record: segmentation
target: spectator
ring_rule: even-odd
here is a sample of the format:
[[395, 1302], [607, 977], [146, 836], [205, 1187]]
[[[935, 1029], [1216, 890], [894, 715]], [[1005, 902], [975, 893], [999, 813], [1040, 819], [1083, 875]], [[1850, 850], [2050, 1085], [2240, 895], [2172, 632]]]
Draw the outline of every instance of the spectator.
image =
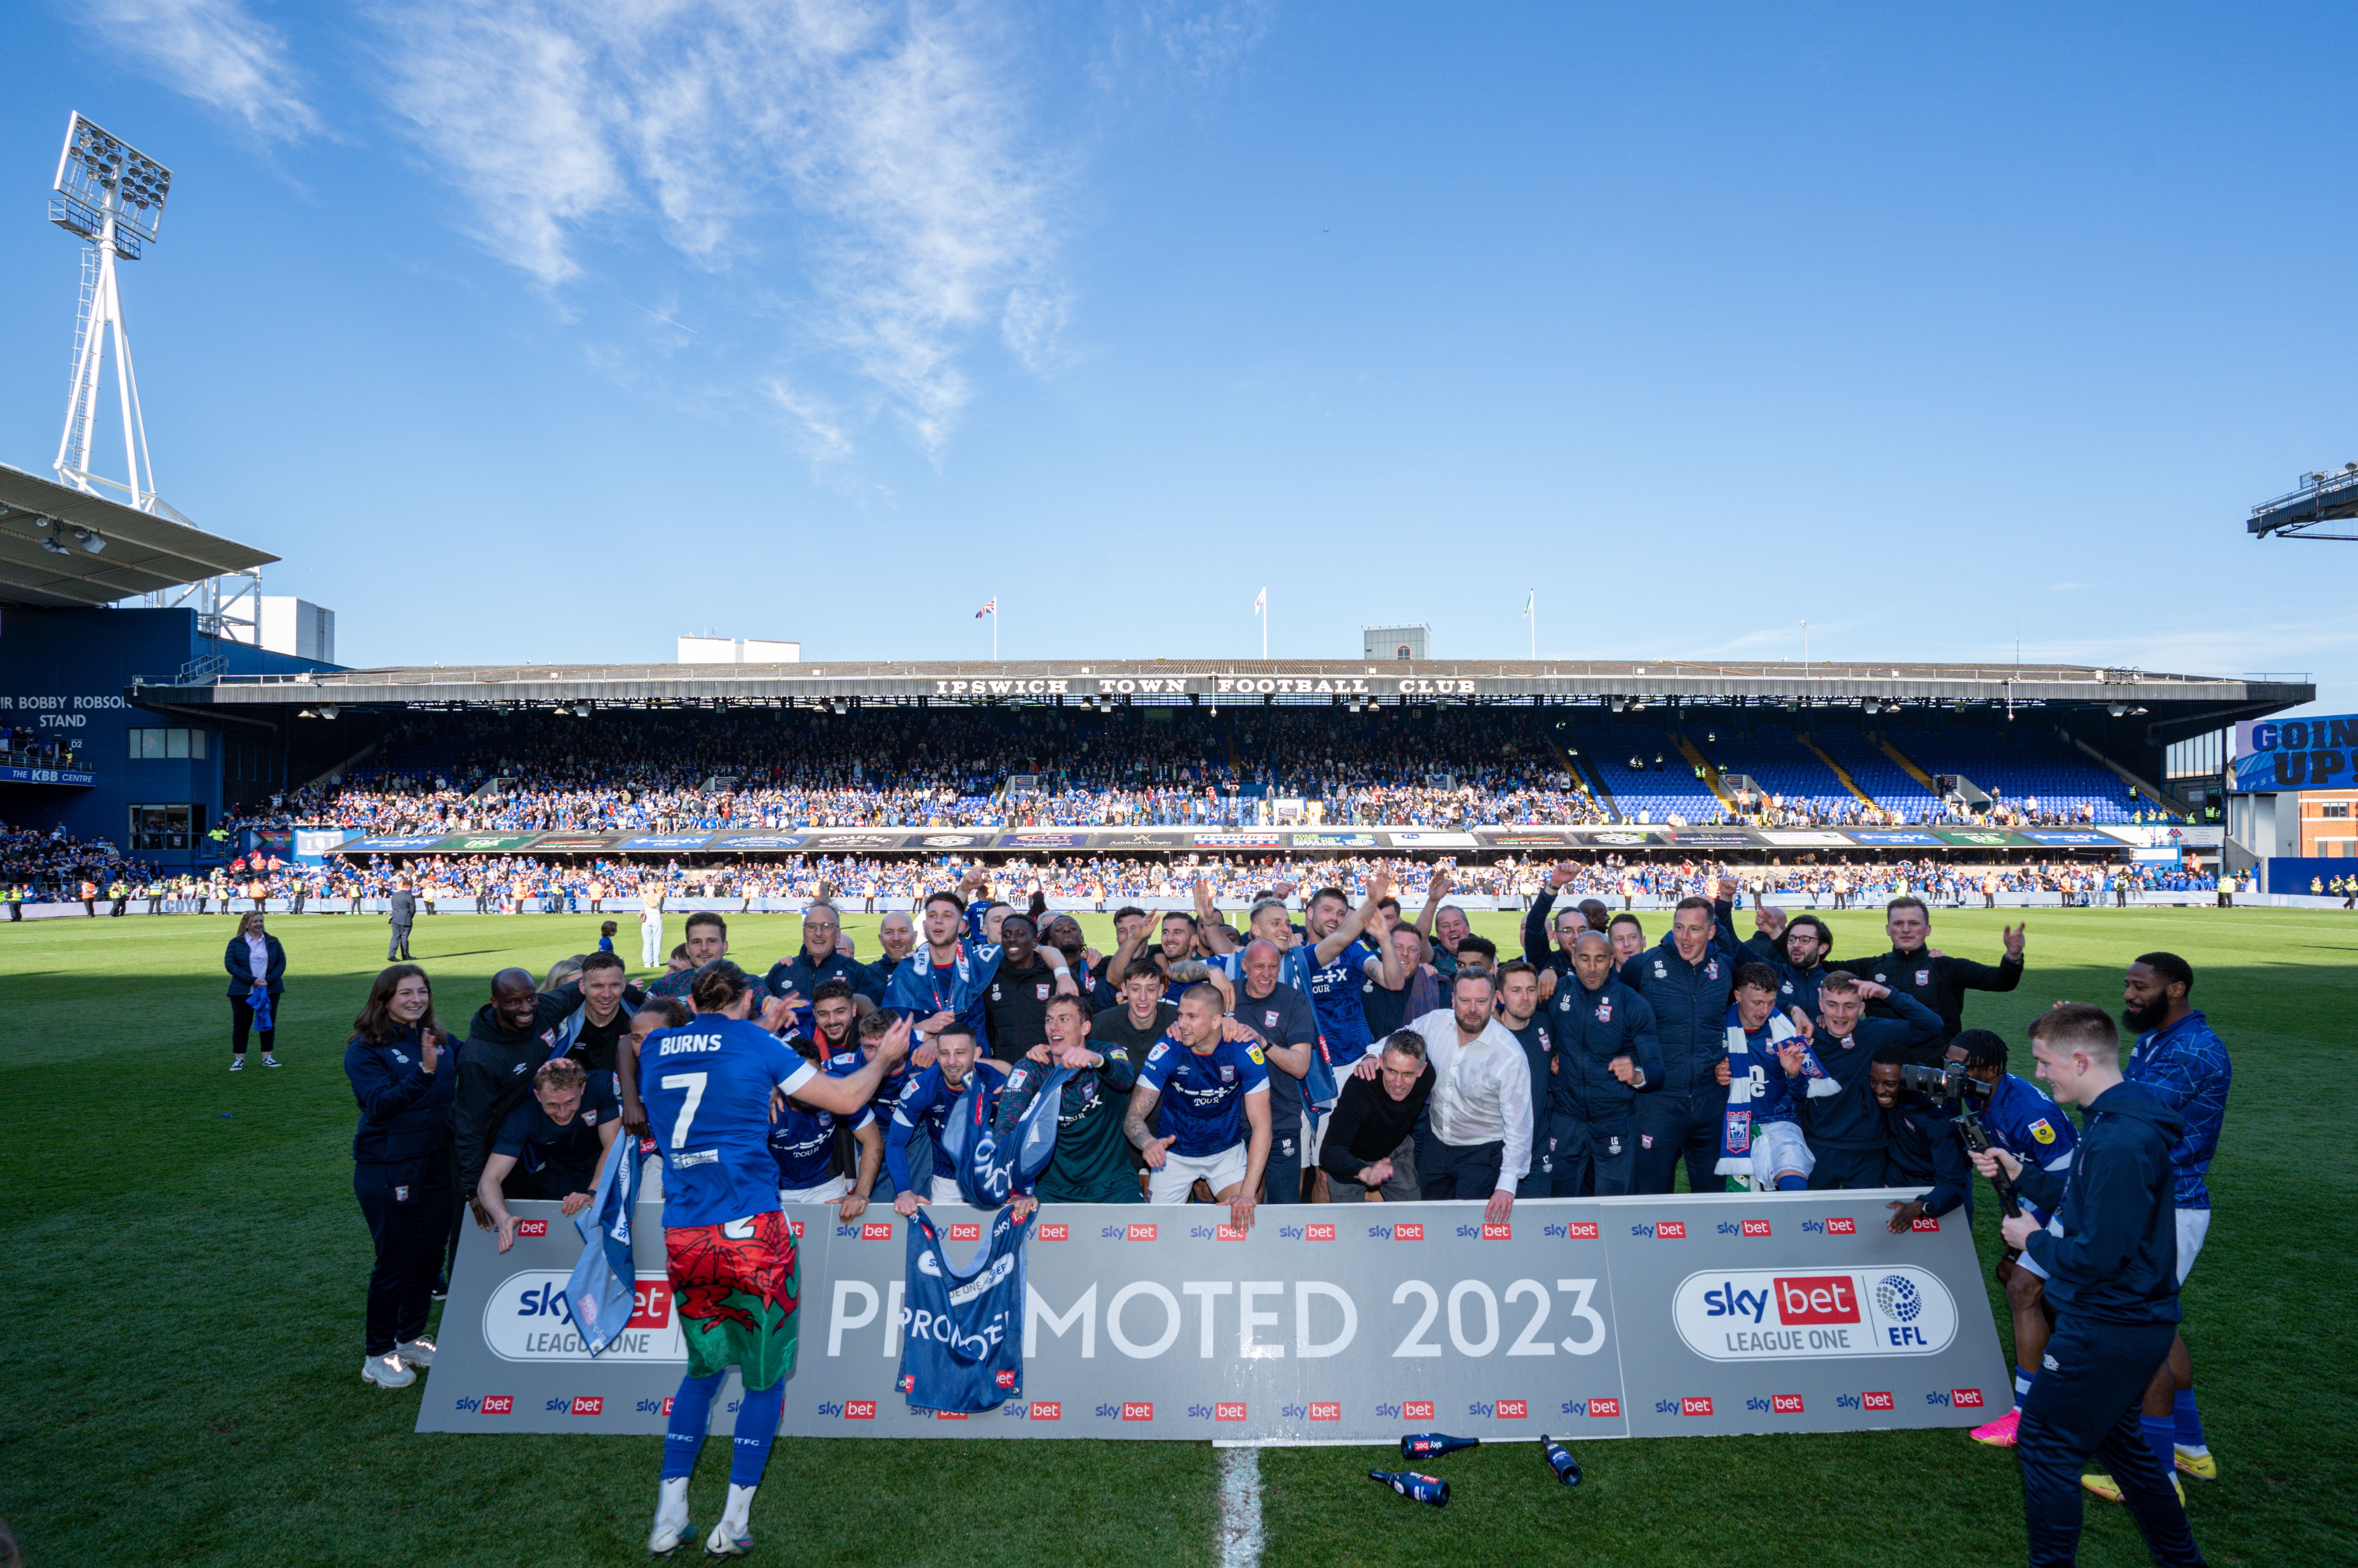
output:
[[[1430, 1014], [1411, 1028], [1426, 1042], [1428, 1058], [1435, 1076], [1426, 1132], [1418, 1144], [1417, 1169], [1422, 1195], [1427, 1200], [1487, 1199], [1486, 1222], [1507, 1223], [1519, 1184], [1531, 1168], [1532, 1117], [1528, 1067], [1520, 1045], [1495, 1016], [1495, 989], [1491, 976], [1461, 969], [1453, 985], [1450, 1009]], [[1356, 1070], [1371, 1075], [1374, 1063]]]
[[243, 1070], [249, 1030], [259, 1033], [265, 1067], [278, 1067], [273, 1049], [287, 958], [278, 938], [265, 932], [265, 915], [259, 910], [244, 915], [224, 951], [223, 966], [231, 979], [227, 990], [232, 1014], [233, 1054], [230, 1071]]

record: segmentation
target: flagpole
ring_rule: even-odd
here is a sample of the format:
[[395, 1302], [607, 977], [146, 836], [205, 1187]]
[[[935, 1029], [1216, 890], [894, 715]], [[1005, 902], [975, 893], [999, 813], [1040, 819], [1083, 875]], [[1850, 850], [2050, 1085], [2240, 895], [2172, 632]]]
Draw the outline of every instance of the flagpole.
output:
[[993, 638], [993, 663], [999, 662], [999, 613], [995, 606], [995, 596], [990, 618]]
[[1527, 601], [1527, 618], [1530, 623], [1531, 651], [1531, 658], [1536, 662], [1536, 628], [1535, 589], [1530, 591], [1530, 596]]

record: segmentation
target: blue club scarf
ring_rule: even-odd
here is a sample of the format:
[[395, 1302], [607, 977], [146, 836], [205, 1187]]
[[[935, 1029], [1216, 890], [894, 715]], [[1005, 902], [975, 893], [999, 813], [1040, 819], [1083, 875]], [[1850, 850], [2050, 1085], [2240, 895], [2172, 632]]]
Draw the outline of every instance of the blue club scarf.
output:
[[982, 1074], [977, 1071], [946, 1119], [942, 1144], [953, 1163], [960, 1193], [968, 1204], [982, 1210], [1001, 1207], [1020, 1185], [1026, 1190], [1054, 1155], [1062, 1087], [1075, 1071], [1060, 1064], [1051, 1066], [1033, 1101], [1003, 1128], [995, 1127], [993, 1092]]
[[624, 1132], [609, 1148], [591, 1204], [572, 1218], [584, 1241], [584, 1250], [561, 1294], [574, 1326], [593, 1357], [611, 1345], [625, 1329], [636, 1305], [636, 1277], [632, 1254], [632, 1213], [640, 1160], [639, 1140]]
[[[1742, 1023], [1737, 1005], [1731, 1000], [1725, 1018], [1725, 1041], [1731, 1079], [1726, 1110], [1724, 1117], [1721, 1157], [1714, 1168], [1717, 1174], [1749, 1177], [1752, 1173], [1751, 1151], [1753, 1127], [1751, 1074], [1756, 1065], [1764, 1065], [1764, 1071], [1783, 1072], [1776, 1053], [1785, 1042], [1801, 1038], [1799, 1031], [1782, 1012], [1771, 1011], [1768, 1023], [1768, 1047], [1765, 1065], [1758, 1063]], [[1824, 1070], [1809, 1044], [1804, 1041], [1801, 1077], [1809, 1082], [1809, 1095], [1836, 1092], [1839, 1087]]]

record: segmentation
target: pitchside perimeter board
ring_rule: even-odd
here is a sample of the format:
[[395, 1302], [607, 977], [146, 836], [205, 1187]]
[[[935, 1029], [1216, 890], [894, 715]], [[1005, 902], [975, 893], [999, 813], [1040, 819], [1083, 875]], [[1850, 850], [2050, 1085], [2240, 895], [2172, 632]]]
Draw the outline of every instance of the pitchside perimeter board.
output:
[[[1476, 1206], [1429, 1204], [1264, 1206], [1249, 1236], [1232, 1235], [1218, 1206], [1062, 1206], [1044, 1210], [1029, 1252], [1026, 1311], [1024, 1374], [1001, 1411], [957, 1420], [912, 1412], [896, 1389], [907, 1222], [881, 1207], [846, 1227], [829, 1207], [789, 1209], [802, 1229], [800, 1344], [781, 1431], [801, 1436], [1109, 1437], [1288, 1443], [1386, 1443], [1419, 1424], [1476, 1435], [1644, 1436], [1972, 1425], [2003, 1412], [2012, 1397], [1971, 1237], [1958, 1214], [1896, 1237], [1886, 1230], [1887, 1191], [1518, 1202], [1509, 1226], [1486, 1227]], [[505, 1256], [471, 1227], [463, 1242], [417, 1431], [659, 1433], [685, 1362], [663, 1262], [659, 1203], [635, 1215], [639, 1307], [622, 1340], [593, 1360], [557, 1298], [581, 1248], [575, 1227], [549, 1204], [516, 1205], [528, 1230]], [[980, 1245], [978, 1214], [938, 1209], [957, 1259]], [[739, 1389], [733, 1371], [714, 1411], [716, 1431], [732, 1427]]]

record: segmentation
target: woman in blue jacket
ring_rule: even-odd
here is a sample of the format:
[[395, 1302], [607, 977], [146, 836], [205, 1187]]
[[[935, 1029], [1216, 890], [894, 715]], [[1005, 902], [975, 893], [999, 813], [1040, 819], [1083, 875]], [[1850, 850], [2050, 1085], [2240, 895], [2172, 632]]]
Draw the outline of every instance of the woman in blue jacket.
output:
[[243, 916], [237, 934], [230, 938], [224, 952], [224, 967], [229, 976], [228, 995], [233, 1016], [233, 1059], [230, 1071], [243, 1070], [249, 1031], [259, 1029], [264, 1066], [279, 1066], [273, 1054], [276, 1019], [287, 957], [276, 937], [265, 934], [263, 913], [258, 909]]
[[396, 1390], [416, 1380], [411, 1368], [430, 1366], [435, 1346], [425, 1336], [431, 1300], [453, 1221], [449, 1149], [456, 1046], [434, 1017], [429, 979], [418, 966], [396, 963], [377, 976], [347, 1047], [344, 1065], [362, 1114], [354, 1142], [355, 1192], [376, 1249], [368, 1292], [362, 1379], [380, 1387]]

